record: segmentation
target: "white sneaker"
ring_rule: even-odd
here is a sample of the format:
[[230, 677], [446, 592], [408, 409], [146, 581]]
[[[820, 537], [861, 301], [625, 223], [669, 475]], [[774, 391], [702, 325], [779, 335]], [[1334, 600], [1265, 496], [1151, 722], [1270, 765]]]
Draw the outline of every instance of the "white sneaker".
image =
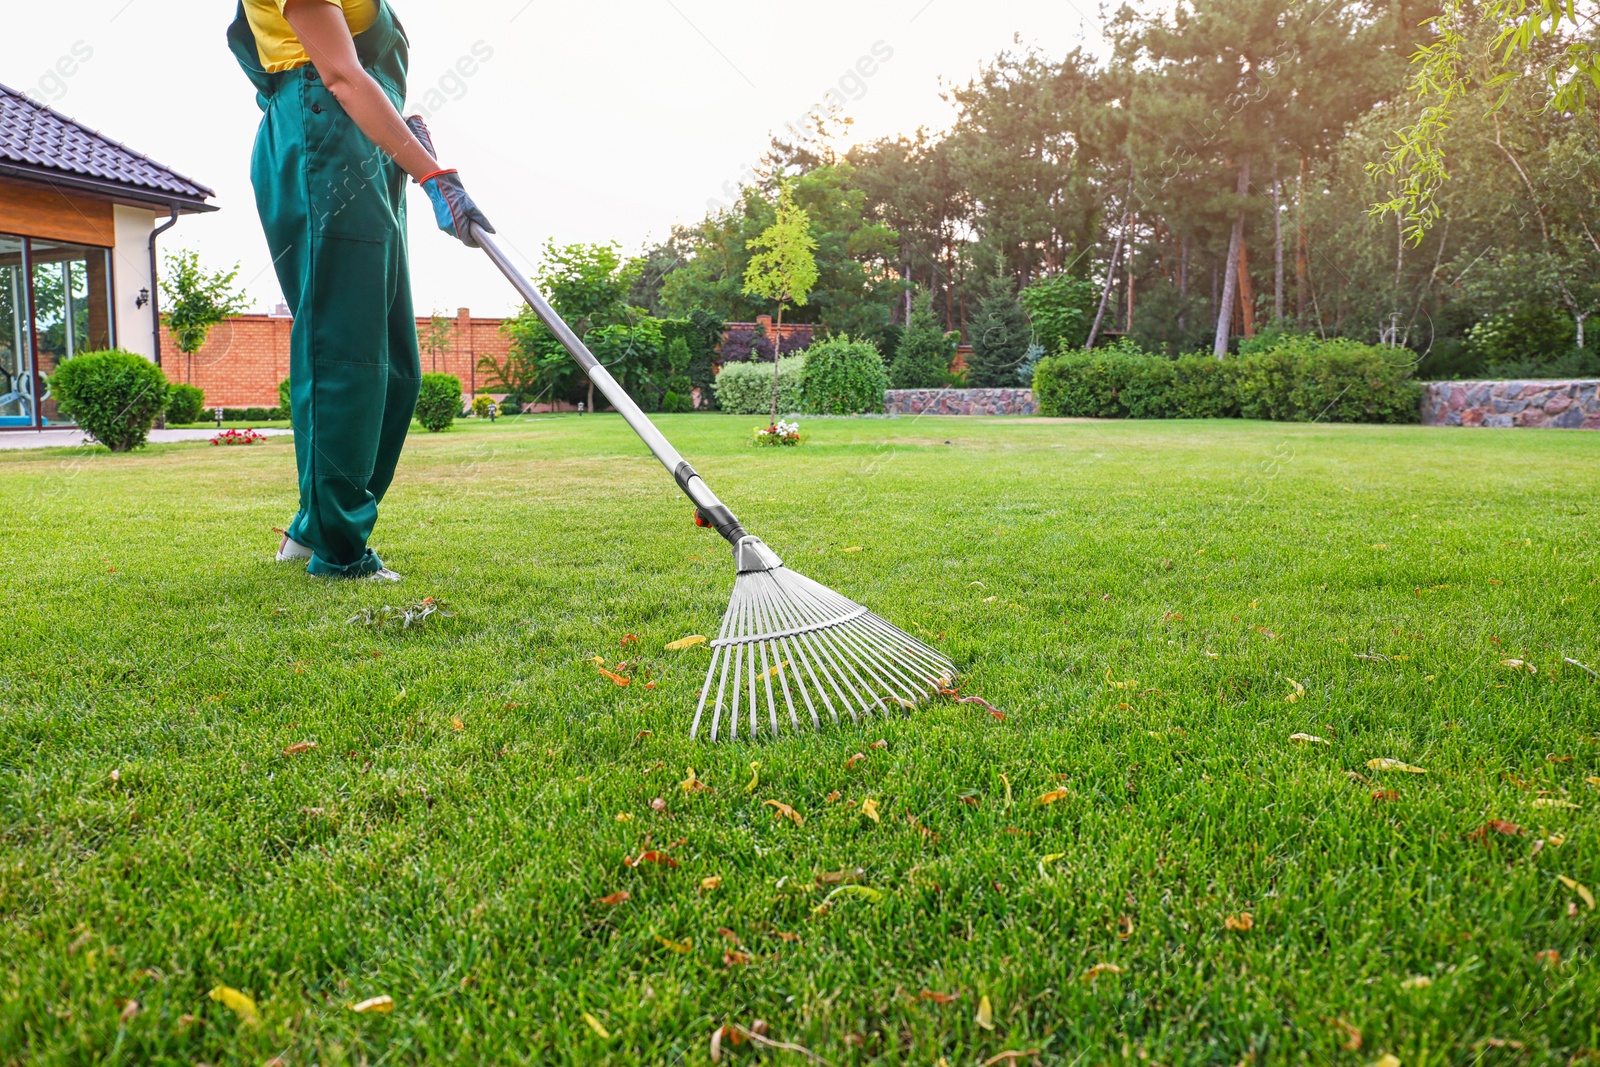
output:
[[276, 562], [292, 562], [310, 559], [314, 553], [306, 546], [294, 541], [285, 532], [276, 555]]
[[396, 572], [386, 567], [362, 576], [362, 580], [382, 582], [388, 582], [397, 583], [402, 581], [402, 576]]

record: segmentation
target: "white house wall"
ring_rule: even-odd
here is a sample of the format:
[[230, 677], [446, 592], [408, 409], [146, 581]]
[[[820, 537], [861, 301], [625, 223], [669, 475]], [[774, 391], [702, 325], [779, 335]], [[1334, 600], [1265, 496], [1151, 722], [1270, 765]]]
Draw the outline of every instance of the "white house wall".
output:
[[117, 346], [153, 360], [155, 355], [151, 306], [135, 307], [141, 290], [154, 291], [155, 287], [150, 276], [148, 240], [157, 218], [153, 211], [116, 204], [114, 211], [115, 248], [113, 252], [113, 294]]

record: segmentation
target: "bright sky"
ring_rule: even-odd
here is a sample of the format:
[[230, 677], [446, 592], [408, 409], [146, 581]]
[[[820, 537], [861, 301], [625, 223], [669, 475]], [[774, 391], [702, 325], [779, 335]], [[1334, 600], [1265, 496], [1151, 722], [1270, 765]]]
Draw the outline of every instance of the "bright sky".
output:
[[[941, 83], [965, 83], [1016, 35], [1056, 56], [1097, 35], [1092, 4], [1057, 0], [815, 0], [801, 6], [706, 0], [621, 0], [579, 4], [540, 0], [398, 0], [394, 6], [412, 41], [409, 111], [428, 108], [436, 146], [530, 270], [544, 242], [619, 240], [630, 253], [705, 214], [709, 200], [726, 196], [780, 128], [821, 102], [830, 89], [845, 95], [857, 140], [948, 125], [953, 112], [940, 98]], [[254, 209], [247, 166], [259, 111], [223, 40], [234, 7], [154, 0], [75, 0], [62, 4], [11, 4], [0, 40], [0, 80], [216, 189], [220, 213], [186, 218], [164, 240], [165, 247], [191, 246], [212, 266], [238, 264], [262, 310], [281, 299]], [[506, 314], [519, 300], [486, 260], [434, 230], [425, 196], [413, 189], [410, 202], [413, 287], [419, 314], [468, 307], [484, 315]], [[93, 54], [68, 78], [51, 78], [49, 69], [75, 49]]]

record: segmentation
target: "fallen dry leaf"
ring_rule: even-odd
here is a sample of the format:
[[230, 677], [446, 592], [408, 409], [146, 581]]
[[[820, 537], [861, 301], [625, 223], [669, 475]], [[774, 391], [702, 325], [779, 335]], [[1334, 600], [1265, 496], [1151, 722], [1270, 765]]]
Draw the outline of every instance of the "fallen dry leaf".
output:
[[633, 820], [634, 816], [632, 814], [624, 812], [625, 813], [618, 813], [615, 817], [615, 821], [625, 823]]
[[1242, 932], [1251, 930], [1255, 924], [1251, 912], [1242, 912], [1236, 915], [1229, 915], [1224, 918], [1225, 929]]
[[1285, 702], [1290, 703], [1295, 703], [1305, 694], [1305, 687], [1295, 679], [1284, 676], [1287, 681], [1291, 684], [1294, 690], [1285, 697]]
[[702, 879], [700, 885], [700, 891], [707, 892], [720, 888], [722, 881], [722, 876], [709, 876]]
[[924, 988], [919, 994], [920, 999], [943, 1005], [948, 1004], [960, 999], [961, 993], [943, 993]]
[[664, 645], [666, 651], [680, 651], [706, 643], [707, 639], [704, 635], [691, 635]]
[[815, 876], [815, 883], [820, 886], [827, 886], [861, 882], [865, 876], [864, 868], [858, 867], [819, 874]]
[[1558, 880], [1567, 888], [1577, 893], [1590, 911], [1595, 910], [1596, 904], [1594, 895], [1587, 887], [1571, 878], [1563, 875], [1558, 875]]
[[675, 942], [656, 933], [655, 939], [660, 945], [677, 954], [686, 955], [692, 951], [693, 945], [692, 939], [681, 942]]
[[352, 1011], [358, 1013], [373, 1013], [388, 1014], [393, 1012], [394, 1002], [390, 995], [377, 995], [350, 1006]]
[[1132, 936], [1134, 929], [1134, 921], [1132, 917], [1128, 915], [1123, 915], [1119, 917], [1119, 927], [1118, 936], [1120, 940], [1127, 940]]
[[1542, 797], [1536, 798], [1532, 801], [1534, 806], [1559, 808], [1568, 809], [1578, 809], [1580, 806], [1573, 802], [1557, 798]]
[[752, 777], [743, 792], [747, 795], [753, 793], [759, 785], [759, 772], [760, 762], [756, 761], [749, 764]]
[[723, 960], [724, 964], [729, 967], [750, 964], [754, 958], [750, 955], [744, 952], [736, 950], [730, 950], [724, 953]]
[[119, 1019], [121, 1023], [125, 1024], [141, 1011], [142, 1005], [135, 999], [129, 999], [123, 1007], [119, 1015]]
[[861, 814], [870, 819], [876, 823], [881, 823], [878, 804], [874, 798], [869, 798], [863, 802], [861, 808]]
[[841, 550], [842, 552], [849, 553], [860, 552], [864, 550], [863, 546], [850, 546]]
[[1401, 796], [1397, 791], [1380, 789], [1372, 792], [1371, 799], [1375, 802], [1386, 802], [1398, 800]]
[[1306, 733], [1298, 732], [1290, 735], [1288, 739], [1293, 742], [1312, 744], [1330, 745], [1331, 743], [1324, 738]]
[[464, 721], [459, 717], [453, 717], [451, 723], [453, 730], [458, 731], [458, 732], [464, 730]]
[[243, 1022], [250, 1025], [258, 1024], [260, 1020], [257, 1006], [254, 1000], [246, 994], [236, 989], [223, 985], [218, 985], [209, 991], [210, 999], [221, 1003], [235, 1014]]
[[870, 745], [871, 748], [877, 750], [886, 750], [889, 746], [889, 745], [886, 739], [879, 739]]
[[622, 687], [628, 687], [631, 683], [631, 679], [606, 669], [605, 667], [597, 665], [598, 672], [612, 682], [615, 686]]
[[804, 826], [804, 820], [792, 807], [777, 800], [770, 799], [763, 802], [764, 806], [774, 807], [774, 818], [788, 818], [798, 826]]
[[1413, 975], [1404, 980], [1400, 983], [1402, 988], [1413, 989], [1429, 988], [1432, 984], [1431, 977], [1424, 975]]
[[704, 791], [712, 791], [711, 787], [699, 780], [694, 769], [690, 766], [686, 771], [687, 777], [679, 784], [686, 794]]
[[1068, 797], [1070, 792], [1064, 788], [1059, 788], [1045, 793], [1036, 798], [1036, 805], [1041, 806], [1045, 806], [1053, 804]]
[[1339, 1030], [1345, 1037], [1340, 1046], [1347, 1051], [1359, 1051], [1362, 1046], [1362, 1032], [1351, 1023], [1342, 1018], [1336, 1018], [1330, 1019], [1324, 1018], [1323, 1021]]
[[1002, 1063], [1008, 1062], [1013, 1063], [1019, 1059], [1037, 1057], [1042, 1054], [1042, 1049], [1009, 1050], [998, 1053], [983, 1062], [982, 1067], [995, 1067]]
[[1411, 765], [1398, 760], [1387, 758], [1375, 758], [1365, 762], [1368, 768], [1375, 771], [1394, 771], [1417, 774], [1423, 774], [1428, 773], [1425, 769]]
[[617, 906], [631, 899], [631, 893], [627, 891], [619, 891], [598, 899], [596, 903], [609, 906]]
[[1546, 966], [1551, 967], [1557, 966], [1560, 961], [1560, 951], [1553, 949], [1546, 949], [1535, 954], [1535, 958]]
[[1081, 976], [1080, 980], [1086, 982], [1092, 982], [1103, 974], [1123, 974], [1123, 968], [1112, 963], [1100, 962], [1091, 967]]
[[282, 750], [285, 755], [296, 755], [317, 748], [317, 742], [313, 741], [302, 741], [291, 744]]
[[609, 1040], [611, 1036], [607, 1029], [603, 1026], [595, 1016], [588, 1012], [583, 1012], [582, 1017], [591, 1030], [601, 1038]]
[[985, 995], [981, 997], [975, 1017], [975, 1021], [980, 1028], [989, 1031], [994, 1031], [993, 1010], [989, 996]]
[[1398, 1058], [1391, 1054], [1385, 1054], [1373, 1063], [1370, 1067], [1402, 1067], [1401, 1062]]
[[1537, 669], [1532, 663], [1519, 659], [1505, 659], [1500, 661], [1500, 665], [1510, 668], [1517, 671], [1525, 671], [1530, 674], [1537, 674]]
[[866, 760], [866, 754], [858, 752], [847, 758], [845, 762], [845, 769], [849, 770], [853, 769], [854, 765], [859, 762]]
[[1122, 690], [1130, 689], [1137, 685], [1137, 679], [1131, 678], [1125, 681], [1121, 682], [1114, 681], [1112, 675], [1111, 668], [1107, 666], [1104, 677], [1105, 682], [1115, 689]]
[[679, 867], [678, 862], [665, 853], [657, 850], [643, 851], [638, 857], [625, 856], [623, 862], [626, 867], [635, 868], [647, 863], [675, 868]]
[[840, 799], [841, 795], [839, 791], [835, 790], [830, 792], [825, 799], [825, 802], [830, 804], [836, 802]]

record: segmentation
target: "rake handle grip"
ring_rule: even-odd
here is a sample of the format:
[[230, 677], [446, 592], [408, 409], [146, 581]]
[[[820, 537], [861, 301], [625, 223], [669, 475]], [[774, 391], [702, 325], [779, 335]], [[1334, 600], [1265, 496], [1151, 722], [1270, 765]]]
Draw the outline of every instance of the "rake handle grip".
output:
[[734, 546], [747, 534], [739, 522], [608, 371], [592, 354], [532, 283], [519, 272], [493, 234], [474, 224], [472, 231], [473, 238], [554, 335], [610, 404], [624, 419], [672, 476], [686, 496], [694, 503], [701, 518]]

